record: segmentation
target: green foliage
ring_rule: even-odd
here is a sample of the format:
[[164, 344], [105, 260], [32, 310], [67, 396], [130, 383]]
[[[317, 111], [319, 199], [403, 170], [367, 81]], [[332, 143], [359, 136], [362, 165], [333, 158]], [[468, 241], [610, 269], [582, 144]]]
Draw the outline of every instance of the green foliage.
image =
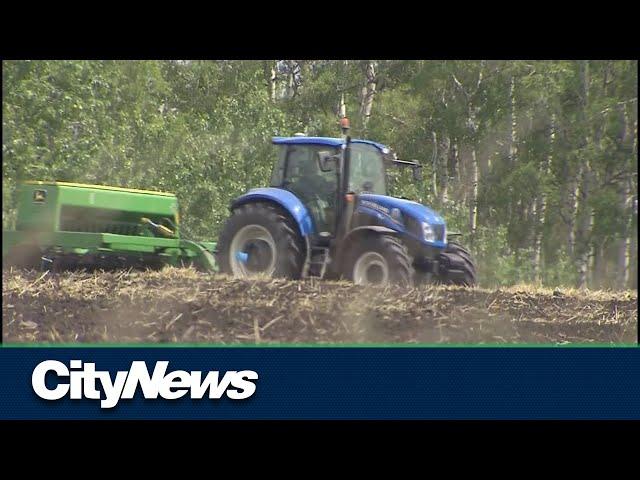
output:
[[[267, 184], [274, 159], [270, 137], [303, 132], [309, 135], [338, 136], [339, 101], [343, 95], [355, 138], [363, 136], [392, 146], [401, 158], [423, 163], [425, 183], [416, 186], [408, 170], [393, 173], [392, 194], [415, 199], [436, 208], [445, 216], [450, 231], [459, 231], [477, 256], [482, 285], [503, 285], [536, 280], [532, 264], [538, 236], [541, 240], [541, 282], [550, 285], [571, 285], [577, 281], [576, 256], [567, 241], [583, 215], [593, 215], [594, 223], [578, 240], [582, 248], [606, 245], [610, 264], [620, 257], [613, 245], [637, 229], [637, 198], [637, 61], [375, 61], [375, 94], [372, 113], [367, 124], [361, 116], [368, 61], [259, 60], [252, 61], [3, 61], [3, 228], [11, 228], [15, 216], [14, 187], [19, 179], [62, 180], [174, 191], [179, 197], [184, 228], [194, 239], [216, 238], [232, 199], [249, 188]], [[473, 151], [477, 154], [479, 172], [477, 232], [471, 237], [470, 214], [473, 203]], [[590, 173], [588, 193], [576, 188], [585, 168]], [[581, 195], [579, 212], [573, 210], [575, 191]], [[603, 276], [613, 285], [617, 269]], [[546, 203], [545, 217], [540, 214], [543, 198]]]

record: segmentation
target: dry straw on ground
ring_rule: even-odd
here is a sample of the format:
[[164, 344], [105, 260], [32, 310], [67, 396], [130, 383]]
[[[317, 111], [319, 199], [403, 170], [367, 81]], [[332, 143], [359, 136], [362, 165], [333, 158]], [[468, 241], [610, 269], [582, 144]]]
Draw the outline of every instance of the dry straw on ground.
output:
[[349, 283], [311, 280], [300, 282], [264, 279], [245, 281], [183, 269], [167, 268], [158, 272], [119, 272], [97, 273], [67, 272], [54, 274], [31, 271], [3, 270], [3, 341], [8, 342], [108, 342], [123, 343], [191, 342], [224, 344], [307, 343], [552, 343], [634, 343], [637, 338], [637, 292], [587, 292], [572, 290], [551, 290], [527, 286], [496, 290], [428, 286], [407, 290], [399, 288], [364, 288]]

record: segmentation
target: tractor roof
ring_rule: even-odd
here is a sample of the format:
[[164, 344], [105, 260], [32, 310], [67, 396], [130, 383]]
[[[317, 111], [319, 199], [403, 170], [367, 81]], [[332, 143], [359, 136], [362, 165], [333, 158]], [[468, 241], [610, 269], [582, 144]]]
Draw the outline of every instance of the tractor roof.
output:
[[[275, 144], [283, 144], [287, 145], [292, 144], [325, 145], [334, 147], [338, 147], [343, 144], [343, 140], [341, 138], [296, 136], [294, 137], [273, 137], [272, 142]], [[382, 152], [387, 153], [389, 149], [384, 145], [373, 141], [354, 139], [351, 142], [371, 145], [377, 148]]]

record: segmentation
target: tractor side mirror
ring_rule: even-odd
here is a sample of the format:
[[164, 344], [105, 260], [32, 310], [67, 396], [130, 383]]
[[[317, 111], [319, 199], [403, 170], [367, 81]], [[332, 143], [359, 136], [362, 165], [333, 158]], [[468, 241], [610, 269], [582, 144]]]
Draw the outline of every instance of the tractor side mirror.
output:
[[337, 156], [328, 151], [321, 151], [316, 153], [316, 157], [319, 167], [322, 172], [329, 172], [334, 170], [335, 166], [334, 164], [337, 164], [338, 158]]
[[420, 165], [413, 167], [413, 179], [418, 182], [420, 182], [423, 180], [422, 171], [422, 166]]

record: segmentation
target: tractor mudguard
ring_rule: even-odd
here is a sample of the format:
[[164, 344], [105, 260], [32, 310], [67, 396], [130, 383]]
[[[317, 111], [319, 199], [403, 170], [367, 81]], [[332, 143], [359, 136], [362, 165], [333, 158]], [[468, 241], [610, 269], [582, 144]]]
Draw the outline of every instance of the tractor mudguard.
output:
[[265, 188], [259, 188], [253, 189], [237, 198], [231, 203], [231, 210], [244, 204], [259, 201], [268, 201], [276, 203], [289, 213], [296, 223], [302, 236], [305, 237], [314, 233], [314, 226], [312, 218], [308, 210], [299, 198], [289, 191], [278, 188], [269, 187]]
[[344, 238], [343, 241], [350, 239], [355, 234], [362, 231], [367, 230], [374, 231], [378, 233], [398, 234], [399, 232], [395, 230], [382, 226], [368, 225], [366, 226], [361, 226], [350, 230]]
[[349, 231], [344, 237], [340, 243], [340, 246], [338, 254], [338, 263], [341, 263], [344, 258], [344, 254], [349, 250], [350, 243], [359, 233], [363, 233], [365, 231], [370, 231], [378, 233], [382, 233], [394, 235], [398, 235], [400, 233], [397, 231], [383, 226], [368, 225], [364, 226], [357, 227]]

